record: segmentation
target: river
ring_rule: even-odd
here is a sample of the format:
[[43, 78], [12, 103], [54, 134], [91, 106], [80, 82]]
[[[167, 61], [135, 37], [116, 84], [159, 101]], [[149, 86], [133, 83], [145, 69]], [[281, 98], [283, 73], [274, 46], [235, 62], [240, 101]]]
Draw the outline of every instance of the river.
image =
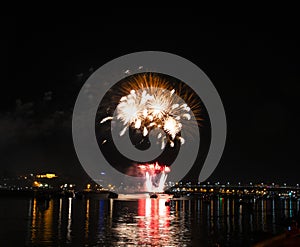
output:
[[0, 197], [0, 221], [1, 225], [0, 238], [0, 246], [198, 246], [246, 246], [250, 246], [257, 241], [285, 231], [284, 219], [292, 217], [295, 211], [299, 211], [300, 201], [287, 199], [257, 199], [251, 207], [239, 203], [237, 199], [219, 197], [206, 201], [200, 199], [186, 200], [173, 200], [169, 206], [165, 206], [166, 199], [137, 198], [133, 199], [102, 199], [98, 198], [83, 199], [59, 198], [48, 200], [38, 200], [34, 198]]

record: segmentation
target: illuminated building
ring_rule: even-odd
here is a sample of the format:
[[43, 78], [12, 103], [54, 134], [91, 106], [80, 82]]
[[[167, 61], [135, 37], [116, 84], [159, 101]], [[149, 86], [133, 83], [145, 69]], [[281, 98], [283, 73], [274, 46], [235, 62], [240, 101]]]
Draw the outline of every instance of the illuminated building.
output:
[[56, 174], [52, 173], [47, 173], [45, 174], [38, 174], [37, 173], [36, 178], [45, 178], [50, 179], [58, 177]]

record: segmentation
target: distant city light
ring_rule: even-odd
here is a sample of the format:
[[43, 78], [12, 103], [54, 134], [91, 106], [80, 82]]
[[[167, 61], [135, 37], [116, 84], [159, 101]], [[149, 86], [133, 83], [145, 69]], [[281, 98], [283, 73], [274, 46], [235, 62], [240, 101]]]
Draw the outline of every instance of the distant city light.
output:
[[57, 175], [53, 173], [47, 173], [45, 174], [38, 174], [37, 173], [36, 178], [46, 178], [51, 179], [57, 177]]
[[36, 187], [40, 187], [40, 183], [38, 181], [34, 181], [33, 186]]

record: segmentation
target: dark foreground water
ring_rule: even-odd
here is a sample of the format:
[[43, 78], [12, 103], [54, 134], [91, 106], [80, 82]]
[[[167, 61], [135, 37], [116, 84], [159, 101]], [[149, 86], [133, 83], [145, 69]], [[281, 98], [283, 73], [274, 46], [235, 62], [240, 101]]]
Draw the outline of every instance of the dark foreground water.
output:
[[292, 216], [295, 210], [299, 211], [300, 201], [292, 201], [288, 199], [278, 199], [256, 200], [253, 211], [248, 206], [239, 204], [237, 200], [225, 198], [216, 198], [207, 203], [201, 200], [174, 200], [171, 206], [165, 206], [165, 199], [114, 200], [90, 199], [53, 199], [49, 201], [41, 201], [29, 198], [11, 198], [1, 197], [0, 202], [0, 246], [198, 246], [215, 246], [216, 242], [222, 246], [249, 246], [258, 240], [284, 231], [283, 219]]

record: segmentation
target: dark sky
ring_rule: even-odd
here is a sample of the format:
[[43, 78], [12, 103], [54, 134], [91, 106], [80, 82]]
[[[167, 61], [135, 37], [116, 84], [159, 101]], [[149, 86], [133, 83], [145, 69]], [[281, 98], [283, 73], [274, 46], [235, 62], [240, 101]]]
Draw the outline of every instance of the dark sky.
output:
[[[7, 18], [2, 22], [1, 55], [2, 64], [0, 108], [0, 176], [28, 172], [56, 171], [72, 179], [87, 178], [78, 161], [72, 144], [71, 129], [72, 110], [77, 95], [86, 78], [96, 69], [110, 60], [131, 52], [147, 50], [156, 50], [174, 53], [184, 57], [199, 66], [209, 77], [218, 91], [225, 107], [228, 124], [228, 134], [226, 147], [221, 162], [209, 180], [227, 182], [249, 181], [282, 182], [295, 183], [300, 182], [299, 169], [299, 103], [300, 83], [299, 40], [296, 36], [295, 29], [285, 29], [293, 23], [283, 23], [279, 20], [261, 23], [253, 28], [248, 28], [250, 21], [241, 24], [239, 19], [229, 22], [213, 17], [200, 18], [197, 10], [172, 10], [168, 9], [132, 10], [102, 10], [98, 17], [63, 20], [52, 20]], [[240, 23], [241, 27], [231, 29], [232, 24]], [[113, 25], [111, 20], [118, 20]]]

